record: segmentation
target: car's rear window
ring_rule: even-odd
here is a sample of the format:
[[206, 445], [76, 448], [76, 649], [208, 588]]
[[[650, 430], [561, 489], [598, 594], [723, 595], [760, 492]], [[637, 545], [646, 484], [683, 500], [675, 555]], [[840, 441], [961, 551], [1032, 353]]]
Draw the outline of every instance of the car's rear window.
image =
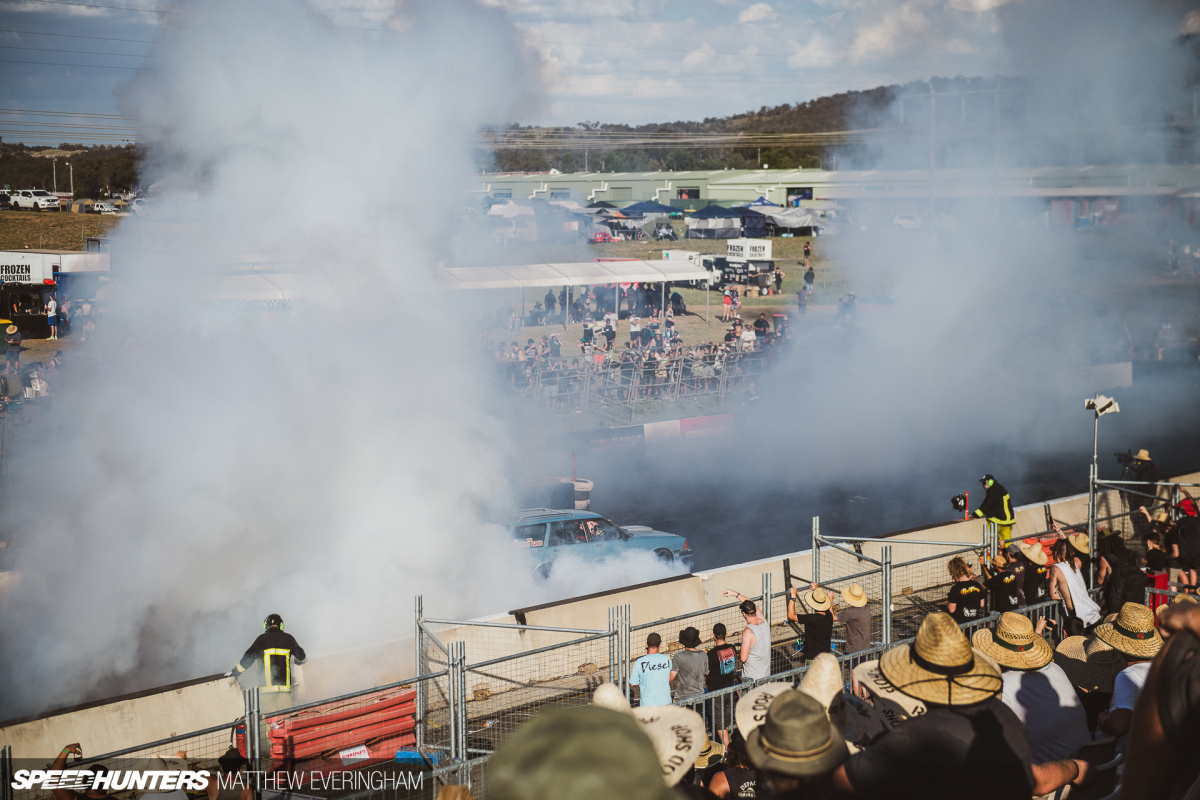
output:
[[545, 523], [518, 526], [513, 533], [513, 547], [539, 547], [544, 546], [546, 527]]

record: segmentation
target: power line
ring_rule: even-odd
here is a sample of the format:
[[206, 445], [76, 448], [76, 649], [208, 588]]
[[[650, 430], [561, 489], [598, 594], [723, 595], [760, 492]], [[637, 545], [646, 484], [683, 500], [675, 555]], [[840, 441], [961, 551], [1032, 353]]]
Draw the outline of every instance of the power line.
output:
[[149, 70], [155, 69], [150, 67], [133, 67], [83, 64], [72, 64], [53, 62], [34, 62], [19, 60], [0, 59], [0, 63], [8, 63], [21, 64], [29, 66], [56, 66], [86, 68], [136, 70], [146, 69]]
[[6, 109], [0, 108], [0, 113], [14, 113], [26, 115], [46, 115], [76, 117], [92, 117], [108, 119], [129, 119], [133, 120], [141, 118], [123, 115], [105, 114], [81, 112], [69, 112], [38, 110], [14, 109]]
[[66, 0], [24, 0], [27, 2], [36, 2], [93, 8], [112, 10], [123, 10], [147, 13], [168, 14], [182, 15], [184, 12], [171, 11], [155, 9], [150, 9], [131, 7], [119, 7], [73, 2]]
[[148, 40], [132, 40], [109, 37], [102, 37], [41, 32], [21, 31], [10, 29], [0, 29], [0, 32], [14, 33], [25, 35], [54, 36], [59, 37], [88, 39], [137, 43], [154, 44], [155, 42]]
[[68, 53], [102, 55], [103, 56], [111, 56], [145, 58], [169, 58], [164, 56], [156, 56], [141, 54], [126, 54], [92, 51], [83, 51], [62, 49], [36, 48], [7, 45], [0, 45], [0, 49], [13, 49], [31, 51]]

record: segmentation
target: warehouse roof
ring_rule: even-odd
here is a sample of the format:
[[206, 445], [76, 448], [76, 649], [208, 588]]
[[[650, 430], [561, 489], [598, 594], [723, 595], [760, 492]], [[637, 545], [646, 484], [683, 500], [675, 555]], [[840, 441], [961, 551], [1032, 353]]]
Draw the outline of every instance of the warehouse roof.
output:
[[438, 270], [438, 279], [448, 289], [495, 289], [590, 285], [620, 283], [706, 280], [710, 277], [707, 271], [688, 262], [668, 260], [660, 261], [631, 260], [619, 261], [564, 263], [548, 263], [495, 267], [443, 267]]

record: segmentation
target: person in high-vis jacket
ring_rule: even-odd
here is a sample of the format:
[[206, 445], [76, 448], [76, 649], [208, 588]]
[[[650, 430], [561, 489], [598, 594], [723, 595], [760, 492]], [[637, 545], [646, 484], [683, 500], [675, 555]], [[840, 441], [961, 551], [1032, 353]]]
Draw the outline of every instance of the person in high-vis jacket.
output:
[[1015, 519], [1012, 509], [1010, 497], [1006, 489], [990, 474], [986, 474], [979, 480], [986, 490], [985, 498], [973, 515], [984, 518], [997, 525], [999, 543], [1001, 547], [1007, 545]]
[[293, 682], [292, 659], [297, 664], [303, 664], [306, 658], [305, 652], [292, 635], [284, 632], [282, 617], [277, 614], [270, 614], [264, 621], [264, 632], [257, 637], [230, 675], [240, 677], [244, 672], [251, 671], [252, 683], [260, 688], [260, 708], [266, 712], [291, 707]]

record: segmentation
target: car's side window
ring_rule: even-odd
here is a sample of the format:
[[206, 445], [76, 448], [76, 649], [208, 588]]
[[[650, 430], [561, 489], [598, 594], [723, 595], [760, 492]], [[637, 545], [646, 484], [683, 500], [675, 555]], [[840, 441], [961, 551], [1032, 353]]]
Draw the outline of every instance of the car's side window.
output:
[[549, 523], [550, 530], [549, 541], [550, 546], [560, 546], [574, 544], [576, 541], [576, 534], [578, 527], [577, 521], [569, 520]]
[[589, 531], [589, 541], [597, 542], [616, 541], [622, 539], [616, 526], [606, 520], [600, 519], [598, 520], [588, 520], [586, 524]]
[[538, 523], [540, 524], [526, 525], [517, 527], [513, 533], [513, 547], [541, 547], [545, 545], [546, 523]]

